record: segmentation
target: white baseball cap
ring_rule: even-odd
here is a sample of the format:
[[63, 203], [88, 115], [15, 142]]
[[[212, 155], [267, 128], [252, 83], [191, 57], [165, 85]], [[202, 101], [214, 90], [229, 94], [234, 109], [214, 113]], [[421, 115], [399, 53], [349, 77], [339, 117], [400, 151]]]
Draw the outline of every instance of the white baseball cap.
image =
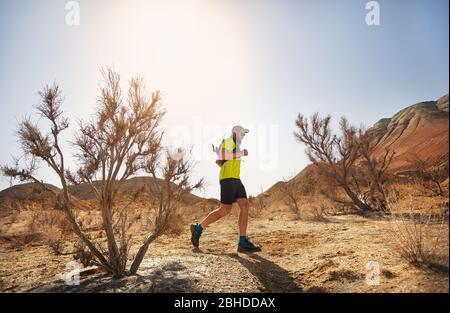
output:
[[247, 133], [249, 133], [249, 130], [244, 128], [245, 127], [239, 126], [241, 125], [237, 125], [232, 128], [232, 133], [242, 132]]

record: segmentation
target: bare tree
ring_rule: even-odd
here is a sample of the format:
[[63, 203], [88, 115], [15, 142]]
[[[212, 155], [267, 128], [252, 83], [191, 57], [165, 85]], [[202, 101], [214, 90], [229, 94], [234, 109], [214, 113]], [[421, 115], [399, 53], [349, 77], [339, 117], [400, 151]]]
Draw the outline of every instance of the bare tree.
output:
[[[124, 181], [144, 169], [149, 162], [158, 162], [156, 157], [161, 147], [162, 133], [157, 129], [164, 113], [159, 107], [160, 98], [158, 92], [154, 92], [150, 99], [146, 98], [141, 78], [135, 78], [131, 80], [127, 96], [124, 100], [120, 86], [120, 76], [111, 70], [105, 70], [103, 74], [105, 84], [101, 91], [101, 95], [98, 100], [98, 110], [94, 118], [86, 123], [80, 122], [79, 129], [75, 137], [74, 145], [78, 150], [76, 157], [80, 165], [79, 170], [75, 173], [66, 172], [68, 179], [74, 184], [86, 183], [91, 187], [101, 209], [103, 223], [108, 245], [108, 262], [114, 276], [121, 277], [126, 273], [127, 256], [129, 251], [131, 236], [126, 233], [130, 226], [126, 212], [114, 206], [119, 191]], [[118, 214], [116, 224], [112, 219]], [[117, 234], [119, 242], [115, 239]]]
[[[147, 237], [138, 251], [130, 268], [130, 273], [135, 275], [147, 251], [150, 244], [160, 235], [167, 231], [172, 217], [178, 208], [183, 198], [192, 191], [203, 187], [203, 178], [194, 184], [190, 184], [190, 174], [193, 168], [193, 164], [188, 153], [182, 149], [178, 149], [175, 151], [165, 150], [165, 161], [162, 165], [150, 158], [145, 166], [145, 171], [152, 175], [153, 179], [150, 188], [151, 193], [157, 198], [158, 205], [156, 209], [156, 213], [154, 225], [154, 229]], [[157, 177], [158, 168], [161, 170], [163, 183], [159, 183]], [[153, 156], [158, 161], [160, 152]]]
[[294, 177], [289, 177], [291, 178], [284, 179], [281, 188], [281, 192], [282, 192], [284, 196], [284, 200], [286, 204], [289, 208], [295, 215], [295, 218], [298, 219], [300, 218], [300, 196], [298, 183], [295, 179]]
[[442, 166], [437, 165], [432, 163], [429, 158], [422, 158], [416, 154], [412, 154], [409, 159], [410, 164], [414, 167], [417, 176], [422, 186], [432, 192], [437, 196], [444, 196], [444, 191], [442, 185], [443, 180], [448, 177], [448, 162]]
[[[62, 98], [58, 86], [46, 87], [40, 94], [42, 100], [37, 110], [52, 124], [50, 133], [45, 134], [27, 118], [20, 125], [18, 133], [26, 159], [26, 167], [20, 170], [18, 160], [13, 167], [3, 166], [2, 170], [5, 175], [22, 180], [31, 180], [50, 190], [36, 178], [37, 160], [42, 160], [58, 174], [62, 187], [62, 192], [58, 197], [58, 203], [66, 214], [76, 233], [106, 271], [117, 277], [136, 273], [150, 243], [163, 233], [170, 219], [172, 210], [178, 203], [182, 195], [200, 185], [189, 185], [189, 176], [192, 166], [187, 156], [180, 154], [176, 160], [168, 156], [162, 161], [161, 147], [162, 133], [157, 129], [164, 113], [160, 108], [159, 92], [153, 92], [150, 98], [146, 98], [141, 78], [131, 79], [127, 97], [123, 99], [119, 75], [111, 70], [105, 70], [103, 74], [105, 83], [98, 101], [98, 109], [95, 117], [86, 123], [80, 122], [73, 144], [78, 150], [76, 157], [80, 166], [74, 174], [65, 168], [63, 154], [59, 144], [60, 132], [68, 128], [68, 120], [63, 117], [61, 108]], [[139, 250], [129, 272], [126, 269], [131, 240], [130, 226], [134, 221], [130, 219], [125, 206], [118, 208], [117, 197], [125, 180], [141, 171], [151, 173], [156, 183], [157, 169], [162, 169], [163, 179], [167, 186], [164, 190], [158, 188], [159, 206], [156, 217], [155, 228]], [[103, 227], [107, 241], [107, 251], [96, 245], [82, 229], [72, 210], [76, 202], [70, 195], [67, 182], [74, 184], [86, 183], [92, 189], [101, 210]]]
[[[391, 211], [389, 206], [387, 186], [388, 180], [387, 171], [395, 154], [396, 153], [388, 149], [384, 151], [380, 158], [375, 151], [376, 143], [367, 131], [360, 129], [356, 143], [360, 157], [359, 161], [362, 168], [360, 172], [363, 176], [360, 175], [360, 180], [364, 179], [368, 190], [359, 194], [365, 194], [365, 202], [377, 210], [382, 212], [383, 214], [387, 214]], [[355, 184], [360, 189], [357, 178], [355, 180]]]
[[[42, 132], [37, 124], [33, 123], [29, 117], [25, 118], [19, 125], [19, 129], [17, 133], [24, 156], [24, 168], [19, 167], [19, 159], [15, 159], [15, 164], [12, 166], [5, 165], [1, 167], [2, 173], [6, 176], [23, 181], [32, 181], [36, 183], [46, 190], [56, 195], [58, 200], [58, 205], [66, 215], [75, 233], [86, 245], [92, 252], [98, 260], [107, 270], [111, 270], [108, 261], [81, 228], [72, 209], [74, 202], [68, 191], [68, 183], [65, 174], [65, 160], [61, 149], [59, 140], [61, 132], [67, 129], [69, 126], [68, 120], [63, 116], [61, 105], [63, 100], [61, 94], [59, 86], [55, 85], [51, 87], [47, 86], [39, 93], [41, 100], [36, 109], [50, 124], [50, 131], [46, 132]], [[41, 181], [34, 177], [38, 168], [38, 161], [42, 161], [47, 165], [58, 175], [62, 188], [62, 192], [58, 194]]]
[[393, 156], [393, 152], [387, 151], [381, 159], [376, 157], [375, 147], [367, 133], [350, 125], [344, 117], [340, 119], [340, 135], [333, 134], [330, 127], [331, 116], [321, 117], [316, 112], [309, 120], [299, 113], [296, 123], [297, 131], [293, 132], [296, 139], [306, 145], [306, 153], [309, 158], [317, 167], [320, 173], [331, 180], [342, 189], [356, 207], [363, 212], [377, 212], [385, 214], [389, 212], [386, 200], [386, 193], [384, 187], [386, 182], [385, 173]]

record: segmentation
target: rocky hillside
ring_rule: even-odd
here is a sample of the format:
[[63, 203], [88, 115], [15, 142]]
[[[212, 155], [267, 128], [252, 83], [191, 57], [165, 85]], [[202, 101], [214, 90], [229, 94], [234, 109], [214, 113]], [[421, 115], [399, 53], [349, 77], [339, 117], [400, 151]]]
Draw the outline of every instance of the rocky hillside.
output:
[[[34, 183], [27, 183], [13, 186], [0, 191], [0, 216], [7, 215], [12, 210], [18, 210], [39, 208], [46, 207], [53, 207], [55, 203], [56, 199], [53, 193], [46, 190], [39, 185]], [[46, 184], [47, 188], [56, 192], [60, 189], [52, 185]]]
[[[303, 195], [313, 196], [317, 196], [324, 192], [327, 187], [327, 184], [325, 180], [318, 172], [314, 164], [310, 164], [301, 171], [288, 182], [294, 182], [296, 190]], [[275, 206], [283, 202], [286, 194], [281, 191], [287, 182], [283, 181], [279, 181], [273, 185], [260, 196], [265, 196], [266, 203]]]
[[[377, 152], [380, 154], [387, 149], [396, 150], [396, 156], [392, 163], [391, 172], [414, 170], [410, 161], [412, 155], [428, 161], [430, 165], [448, 162], [449, 152], [448, 148], [449, 140], [449, 105], [448, 94], [437, 100], [418, 103], [410, 106], [400, 111], [392, 117], [381, 119], [369, 129], [376, 142]], [[20, 208], [24, 206], [39, 207], [47, 207], [54, 204], [54, 196], [35, 184], [22, 184], [0, 191], [0, 213], [7, 208]], [[309, 165], [293, 178], [303, 195], [314, 196], [327, 191], [326, 183], [314, 166]], [[151, 185], [152, 177], [135, 177], [126, 181], [123, 187], [124, 194], [132, 194], [145, 185]], [[283, 200], [284, 196], [281, 189], [285, 182], [277, 182], [264, 193], [268, 203], [276, 204]], [[90, 201], [93, 197], [92, 191], [88, 185], [70, 186], [71, 194], [82, 201]], [[205, 206], [209, 207], [217, 205], [217, 199], [204, 199], [194, 195], [190, 194], [185, 197], [184, 203], [189, 206]], [[48, 186], [55, 190], [59, 190], [56, 186]]]
[[[54, 206], [56, 198], [54, 194], [46, 190], [36, 183], [27, 183], [13, 186], [0, 191], [0, 214], [7, 214], [12, 209], [20, 210], [27, 209], [49, 208]], [[124, 182], [122, 190], [122, 195], [132, 195], [145, 185], [151, 186], [153, 181], [152, 177], [134, 177]], [[88, 203], [94, 199], [94, 195], [92, 190], [86, 183], [81, 185], [69, 187], [70, 194], [83, 203]], [[214, 204], [214, 199], [204, 199], [192, 194], [187, 194], [183, 200], [184, 204], [189, 206], [197, 204]], [[58, 187], [51, 185], [47, 185], [48, 188], [56, 192], [61, 191]], [[162, 185], [163, 181], [158, 179], [158, 183]]]
[[[428, 165], [440, 165], [448, 162], [449, 156], [449, 99], [447, 94], [438, 100], [418, 103], [410, 106], [400, 111], [390, 118], [382, 118], [369, 129], [376, 141], [376, 152], [381, 155], [387, 148], [395, 151], [396, 155], [391, 164], [391, 172], [407, 171], [414, 170], [411, 158], [416, 157], [428, 162]], [[313, 165], [308, 165], [291, 180], [297, 184], [302, 195], [313, 196], [325, 191], [326, 193], [326, 184]], [[281, 189], [285, 183], [281, 181], [276, 183], [263, 194], [269, 202], [276, 201], [281, 201], [284, 196]]]
[[448, 161], [449, 153], [448, 147], [449, 143], [449, 99], [447, 94], [436, 101], [421, 102], [410, 106], [400, 111], [391, 118], [384, 118], [379, 121], [369, 130], [373, 135], [377, 143], [377, 153], [381, 154], [387, 149], [395, 151], [396, 155], [391, 164], [391, 171], [413, 170], [411, 162], [411, 157], [417, 157], [422, 160], [428, 161], [428, 165], [441, 164]]
[[[150, 177], [134, 177], [127, 180], [123, 183], [121, 191], [123, 194], [132, 195], [137, 191], [145, 186], [150, 187], [153, 185], [154, 178]], [[84, 200], [91, 200], [94, 196], [93, 192], [90, 186], [86, 184], [81, 184], [76, 186], [70, 186], [69, 189], [71, 194], [79, 199]], [[192, 194], [188, 194], [184, 200], [186, 203], [193, 204], [202, 200], [203, 199]], [[156, 179], [158, 184], [163, 185], [164, 181], [160, 179]], [[101, 182], [94, 182], [94, 184], [99, 185]]]

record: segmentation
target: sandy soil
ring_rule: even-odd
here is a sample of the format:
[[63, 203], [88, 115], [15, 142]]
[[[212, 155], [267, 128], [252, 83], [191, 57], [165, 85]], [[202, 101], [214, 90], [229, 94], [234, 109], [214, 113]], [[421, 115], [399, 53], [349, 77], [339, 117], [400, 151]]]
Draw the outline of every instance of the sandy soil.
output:
[[[60, 277], [67, 271], [66, 263], [73, 260], [71, 254], [55, 256], [48, 247], [36, 243], [25, 247], [15, 248], [5, 245], [0, 246], [0, 290], [4, 292], [209, 292], [449, 292], [448, 262], [441, 272], [415, 268], [399, 257], [388, 242], [388, 233], [392, 226], [388, 221], [351, 216], [330, 217], [327, 222], [278, 219], [254, 219], [250, 221], [249, 230], [252, 240], [263, 246], [263, 252], [252, 255], [236, 253], [237, 235], [237, 218], [234, 214], [206, 229], [201, 239], [201, 248], [195, 251], [190, 244], [188, 229], [178, 237], [161, 237], [151, 246], [137, 276], [114, 280], [101, 273], [82, 276], [80, 286], [68, 286]], [[378, 285], [369, 285], [366, 280], [371, 270], [366, 267], [369, 261], [378, 261], [380, 273]], [[448, 257], [448, 236], [444, 246]], [[427, 226], [432, 233], [434, 226]]]

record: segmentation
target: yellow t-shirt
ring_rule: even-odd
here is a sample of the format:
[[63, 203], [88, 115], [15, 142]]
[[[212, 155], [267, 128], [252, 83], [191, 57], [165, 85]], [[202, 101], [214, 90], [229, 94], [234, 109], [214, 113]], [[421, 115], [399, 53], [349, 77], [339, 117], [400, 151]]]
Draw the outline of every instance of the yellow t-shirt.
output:
[[[219, 180], [222, 180], [228, 178], [235, 178], [240, 179], [240, 166], [241, 160], [239, 159], [235, 159], [231, 160], [227, 160], [221, 167], [219, 176]], [[220, 145], [219, 149], [220, 151], [223, 147], [227, 152], [233, 152], [233, 150], [236, 146], [235, 142], [234, 141], [232, 137], [225, 139], [221, 145]]]

